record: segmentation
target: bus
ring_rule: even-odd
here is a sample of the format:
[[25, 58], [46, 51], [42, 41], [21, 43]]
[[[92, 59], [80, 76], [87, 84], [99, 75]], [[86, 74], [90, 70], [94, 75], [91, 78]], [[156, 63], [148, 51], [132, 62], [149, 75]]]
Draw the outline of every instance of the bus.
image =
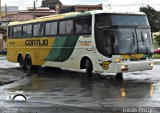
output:
[[21, 68], [30, 69], [34, 66], [45, 66], [77, 70], [81, 69], [86, 70], [86, 75], [91, 77], [92, 73], [115, 73], [117, 77], [121, 77], [123, 73], [130, 72], [148, 70], [152, 70], [154, 63], [151, 58], [153, 53], [152, 46], [152, 42], [150, 26], [148, 22], [147, 17], [144, 13], [140, 12], [136, 13], [123, 12], [119, 12], [99, 10], [83, 12], [74, 12], [63, 14], [54, 15], [42, 17], [28, 21], [20, 22], [10, 22], [8, 26], [8, 37], [7, 41], [8, 49], [7, 59], [11, 62], [19, 63]]

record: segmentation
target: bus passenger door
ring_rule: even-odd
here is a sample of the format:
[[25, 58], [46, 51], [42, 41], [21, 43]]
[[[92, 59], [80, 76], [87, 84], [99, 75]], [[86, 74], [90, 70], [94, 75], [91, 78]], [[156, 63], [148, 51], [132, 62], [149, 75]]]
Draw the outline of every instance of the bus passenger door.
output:
[[106, 55], [105, 61], [108, 61], [109, 62], [108, 71], [113, 71], [113, 64], [111, 63], [112, 59], [112, 56], [114, 52], [114, 45], [115, 41], [113, 32], [110, 30], [103, 30], [103, 37], [104, 49], [105, 57]]
[[103, 38], [104, 48], [104, 52], [107, 57], [112, 57], [112, 55], [114, 52], [114, 45], [115, 41], [113, 32], [109, 30], [103, 30]]

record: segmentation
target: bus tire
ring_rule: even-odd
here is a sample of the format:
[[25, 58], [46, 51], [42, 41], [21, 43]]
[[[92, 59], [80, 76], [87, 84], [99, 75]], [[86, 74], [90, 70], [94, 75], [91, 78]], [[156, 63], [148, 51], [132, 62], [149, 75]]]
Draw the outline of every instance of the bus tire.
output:
[[85, 62], [86, 70], [87, 77], [92, 77], [93, 66], [92, 65], [91, 61], [88, 59], [87, 58]]
[[22, 55], [19, 55], [18, 60], [19, 65], [21, 69], [24, 69], [25, 67], [25, 62]]
[[31, 70], [32, 68], [32, 60], [30, 56], [31, 55], [27, 55], [25, 59], [25, 66], [26, 70]]
[[115, 77], [117, 80], [123, 80], [123, 74], [121, 73], [117, 73]]

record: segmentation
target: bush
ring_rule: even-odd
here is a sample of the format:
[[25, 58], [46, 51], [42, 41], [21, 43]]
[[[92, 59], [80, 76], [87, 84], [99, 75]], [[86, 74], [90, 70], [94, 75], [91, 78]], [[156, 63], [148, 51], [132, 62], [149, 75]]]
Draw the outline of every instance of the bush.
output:
[[155, 37], [156, 43], [157, 41], [159, 46], [160, 44], [160, 35], [158, 35]]

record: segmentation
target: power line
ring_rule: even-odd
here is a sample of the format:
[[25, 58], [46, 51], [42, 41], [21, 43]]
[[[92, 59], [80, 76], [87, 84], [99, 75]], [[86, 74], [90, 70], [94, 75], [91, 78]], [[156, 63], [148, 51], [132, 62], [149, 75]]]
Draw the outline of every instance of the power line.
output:
[[154, 6], [160, 6], [160, 4], [129, 4], [119, 5], [115, 5], [110, 4], [106, 5], [102, 5], [105, 6], [110, 6], [108, 5], [115, 6], [122, 7], [135, 6], [145, 6], [149, 5]]

